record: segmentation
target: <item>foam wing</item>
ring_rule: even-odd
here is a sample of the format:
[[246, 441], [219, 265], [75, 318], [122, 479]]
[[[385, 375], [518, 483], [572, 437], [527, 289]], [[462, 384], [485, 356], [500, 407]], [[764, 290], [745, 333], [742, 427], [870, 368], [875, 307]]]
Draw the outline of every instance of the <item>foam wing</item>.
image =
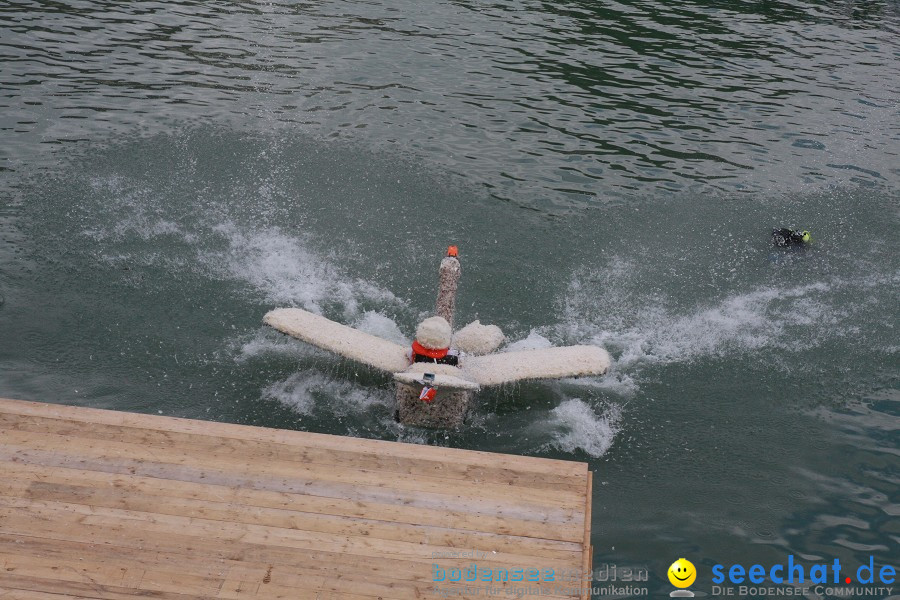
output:
[[392, 373], [406, 369], [410, 363], [406, 347], [333, 321], [326, 318], [298, 308], [283, 308], [271, 311], [265, 315], [264, 322], [279, 331], [318, 347], [371, 366]]
[[600, 347], [583, 345], [577, 346], [561, 347], [496, 353], [483, 356], [470, 356], [464, 358], [461, 365], [466, 374], [481, 386], [498, 385], [522, 380], [560, 378], [579, 376], [602, 375], [609, 369], [610, 361], [608, 353]]
[[425, 373], [430, 373], [434, 375], [432, 386], [452, 391], [476, 391], [480, 388], [478, 384], [465, 378], [460, 376], [462, 372], [454, 367], [448, 367], [454, 371], [442, 371], [434, 368], [436, 365], [425, 363], [416, 363], [415, 367], [423, 364], [423, 368], [413, 369], [408, 369], [403, 372], [394, 373], [394, 379], [399, 382], [409, 385], [424, 385], [427, 383], [424, 379]]

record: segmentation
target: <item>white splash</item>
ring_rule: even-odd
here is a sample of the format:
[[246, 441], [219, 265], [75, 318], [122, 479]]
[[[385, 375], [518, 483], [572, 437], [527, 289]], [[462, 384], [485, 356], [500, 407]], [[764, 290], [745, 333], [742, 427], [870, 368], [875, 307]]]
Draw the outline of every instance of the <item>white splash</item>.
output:
[[410, 339], [404, 335], [395, 321], [388, 317], [378, 312], [372, 311], [366, 311], [361, 317], [354, 322], [353, 327], [359, 330], [384, 339], [398, 343], [404, 346], [410, 344]]
[[619, 370], [614, 362], [609, 371], [601, 377], [585, 377], [564, 379], [559, 382], [562, 384], [607, 392], [627, 398], [633, 397], [639, 388], [638, 384], [634, 377]]
[[275, 227], [254, 231], [245, 231], [228, 222], [214, 227], [215, 232], [225, 237], [230, 247], [226, 255], [213, 254], [206, 259], [209, 264], [221, 264], [233, 278], [245, 281], [264, 294], [267, 301], [274, 304], [301, 306], [309, 311], [321, 314], [325, 305], [337, 305], [342, 307], [345, 318], [349, 320], [360, 314], [360, 301], [367, 300], [380, 305], [403, 304], [392, 293], [364, 280], [351, 278], [310, 249], [303, 235], [287, 235]]
[[620, 425], [622, 414], [621, 408], [617, 405], [609, 405], [604, 414], [598, 414], [594, 409], [581, 399], [574, 398], [565, 401], [550, 412], [549, 426], [555, 430], [551, 445], [565, 452], [572, 453], [579, 449], [594, 457], [601, 457], [609, 450], [621, 428]]
[[262, 394], [263, 398], [275, 400], [303, 415], [308, 415], [320, 410], [339, 415], [364, 412], [375, 406], [386, 406], [393, 402], [393, 397], [387, 390], [360, 385], [343, 379], [334, 379], [318, 371], [313, 370], [293, 374], [286, 379], [272, 384], [263, 389]]
[[[616, 358], [612, 372], [622, 371], [641, 363], [668, 363], [688, 361], [699, 357], [751, 352], [765, 348], [796, 349], [791, 329], [812, 325], [835, 324], [841, 315], [828, 297], [834, 284], [819, 282], [789, 289], [761, 287], [745, 293], [734, 294], [686, 313], [669, 307], [668, 299], [650, 294], [643, 297], [620, 286], [615, 286], [617, 297], [608, 291], [593, 292], [576, 277], [568, 287], [563, 321], [557, 328], [559, 336], [577, 343], [588, 343], [608, 348]], [[803, 347], [808, 348], [818, 340], [805, 338]], [[622, 271], [620, 261], [614, 265], [613, 273]], [[603, 290], [607, 282], [596, 287]]]
[[[371, 282], [348, 275], [335, 262], [316, 250], [314, 240], [301, 229], [237, 225], [231, 217], [227, 207], [213, 202], [199, 203], [192, 209], [173, 205], [160, 191], [147, 188], [142, 182], [121, 176], [91, 177], [90, 185], [102, 202], [103, 218], [93, 218], [81, 234], [101, 245], [98, 253], [103, 261], [157, 265], [172, 270], [197, 272], [206, 277], [245, 282], [269, 304], [299, 306], [321, 315], [327, 308], [342, 311], [345, 321], [352, 321], [363, 312], [362, 304], [403, 309], [406, 305], [389, 291]], [[129, 243], [137, 239], [166, 245], [167, 251], [134, 250]]]
[[552, 342], [532, 328], [527, 337], [509, 344], [502, 351], [517, 351], [549, 348], [553, 346]]
[[231, 354], [235, 357], [236, 362], [241, 363], [253, 358], [266, 355], [279, 355], [299, 359], [315, 355], [327, 356], [328, 353], [311, 345], [300, 342], [283, 335], [267, 327], [261, 327], [249, 336], [241, 336], [230, 343]]

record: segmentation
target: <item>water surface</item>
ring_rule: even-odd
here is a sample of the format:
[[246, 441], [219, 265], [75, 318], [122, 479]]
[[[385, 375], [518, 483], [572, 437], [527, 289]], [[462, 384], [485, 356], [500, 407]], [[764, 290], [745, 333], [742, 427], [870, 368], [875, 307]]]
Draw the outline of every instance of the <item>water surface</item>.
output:
[[[647, 567], [653, 593], [669, 593], [664, 573], [675, 557], [687, 556], [702, 570], [695, 589], [708, 589], [712, 564], [784, 562], [789, 553], [809, 562], [898, 564], [900, 387], [898, 383], [898, 200], [900, 196], [900, 9], [894, 1], [872, 2], [651, 2], [232, 2], [10, 2], [0, 8], [0, 395], [26, 399], [587, 461], [595, 472], [593, 535], [595, 566]], [[486, 392], [464, 430], [435, 433], [395, 424], [388, 378], [277, 336], [261, 326], [261, 315], [274, 306], [297, 305], [393, 339], [407, 340], [419, 319], [433, 309], [437, 264], [447, 243], [460, 245], [464, 271], [457, 320], [497, 323], [515, 348], [588, 342], [605, 346], [615, 359], [606, 378], [530, 384]], [[773, 252], [767, 234], [781, 225], [810, 228], [815, 242], [806, 253]]]

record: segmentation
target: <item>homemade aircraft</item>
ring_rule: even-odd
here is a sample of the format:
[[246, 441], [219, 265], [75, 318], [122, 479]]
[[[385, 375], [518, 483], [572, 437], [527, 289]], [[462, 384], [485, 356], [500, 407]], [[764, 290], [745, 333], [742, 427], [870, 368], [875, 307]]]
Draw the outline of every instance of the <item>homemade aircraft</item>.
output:
[[462, 424], [474, 395], [481, 387], [496, 386], [523, 380], [602, 375], [609, 369], [609, 354], [602, 348], [586, 345], [503, 352], [495, 352], [504, 339], [498, 327], [473, 322], [452, 336], [452, 326], [456, 294], [461, 268], [456, 247], [452, 245], [440, 266], [440, 285], [437, 303], [437, 317], [431, 317], [419, 325], [412, 348], [366, 333], [298, 308], [280, 308], [265, 314], [264, 322], [277, 330], [310, 344], [393, 375], [396, 385], [398, 419], [405, 424], [433, 427], [456, 427]]

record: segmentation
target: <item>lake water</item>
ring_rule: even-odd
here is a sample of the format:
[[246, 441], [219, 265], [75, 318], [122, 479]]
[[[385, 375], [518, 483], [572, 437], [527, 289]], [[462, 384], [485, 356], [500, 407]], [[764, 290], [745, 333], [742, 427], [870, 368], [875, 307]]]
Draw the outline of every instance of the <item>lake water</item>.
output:
[[[742, 1], [372, 2], [6, 2], [0, 12], [0, 396], [585, 461], [594, 469], [593, 567], [647, 568], [651, 595], [668, 595], [667, 567], [683, 555], [701, 570], [694, 590], [708, 590], [714, 564], [826, 563], [900, 565], [900, 367], [898, 329], [900, 189], [900, 4], [895, 2]], [[615, 362], [605, 378], [528, 384], [482, 393], [466, 428], [445, 433], [404, 427], [394, 422], [389, 379], [267, 331], [260, 319], [273, 306], [300, 306], [392, 339], [407, 340], [419, 319], [433, 310], [438, 262], [449, 243], [459, 244], [463, 270], [456, 321], [496, 323], [515, 348], [590, 342], [608, 348]], [[809, 228], [814, 242], [806, 252], [774, 251], [769, 240], [772, 227]]]

